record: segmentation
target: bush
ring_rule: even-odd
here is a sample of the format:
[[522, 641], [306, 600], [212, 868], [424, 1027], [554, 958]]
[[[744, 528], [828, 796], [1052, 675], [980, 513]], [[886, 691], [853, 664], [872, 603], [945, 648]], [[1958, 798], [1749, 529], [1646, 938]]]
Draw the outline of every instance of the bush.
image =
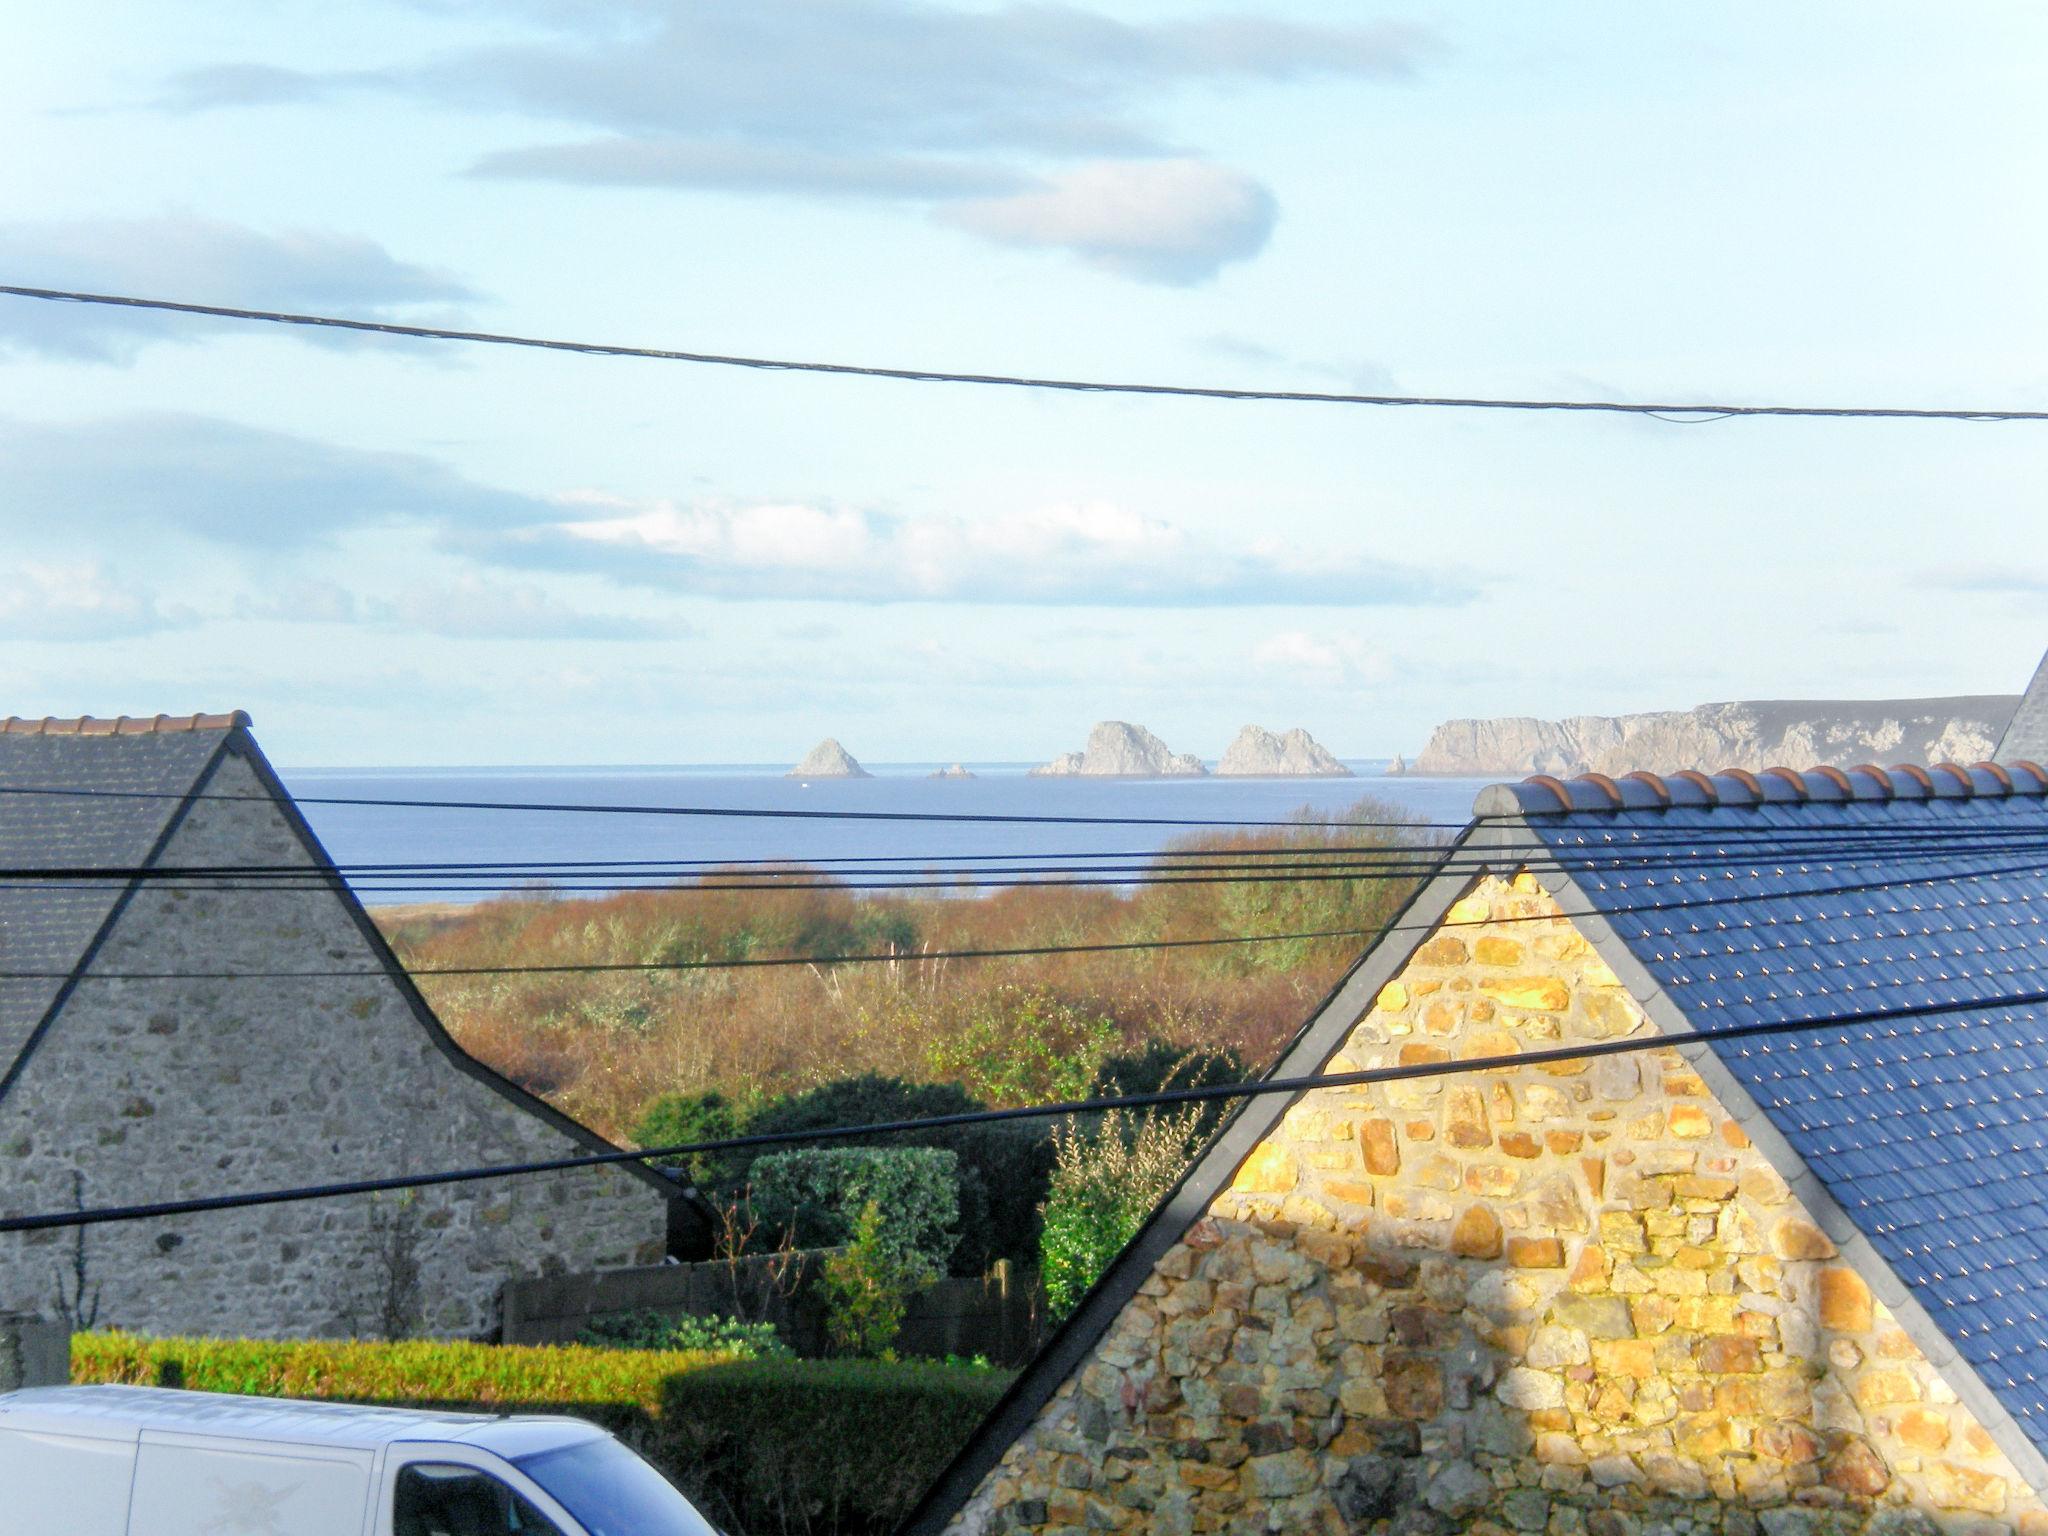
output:
[[583, 1330], [578, 1343], [604, 1348], [721, 1354], [734, 1359], [791, 1358], [794, 1352], [782, 1341], [772, 1321], [749, 1322], [726, 1315], [667, 1314], [648, 1309], [595, 1320]]
[[1039, 988], [1005, 986], [974, 1002], [964, 1025], [951, 1035], [935, 1035], [926, 1046], [927, 1067], [935, 1076], [957, 1079], [980, 1101], [1001, 1108], [1078, 1099], [1086, 1095], [1101, 1065], [1121, 1037], [1115, 1021], [1072, 1005]]
[[835, 1349], [843, 1353], [894, 1360], [893, 1345], [912, 1295], [935, 1282], [940, 1268], [919, 1252], [887, 1242], [878, 1202], [869, 1199], [855, 1219], [849, 1243], [824, 1259], [819, 1284], [825, 1303], [827, 1333]]
[[[1036, 1252], [1037, 1208], [1043, 1201], [1053, 1158], [1047, 1132], [1039, 1125], [981, 1125], [883, 1134], [835, 1141], [834, 1146], [929, 1147], [952, 1152], [958, 1160], [959, 1241], [953, 1256], [952, 1273], [979, 1276], [1000, 1256], [1027, 1263]], [[863, 1073], [764, 1105], [748, 1122], [749, 1132], [791, 1132], [974, 1112], [987, 1107], [955, 1084], [914, 1083], [891, 1077]]]
[[1113, 1261], [1185, 1170], [1200, 1134], [1200, 1111], [1193, 1106], [1169, 1115], [1153, 1109], [1135, 1116], [1109, 1110], [1092, 1130], [1074, 1127], [1056, 1133], [1057, 1158], [1046, 1208], [1041, 1248], [1042, 1273], [1049, 1311], [1056, 1317], [1066, 1316]]
[[[669, 1146], [729, 1139], [744, 1134], [749, 1124], [746, 1108], [717, 1092], [664, 1095], [647, 1105], [629, 1133], [638, 1147]], [[743, 1152], [719, 1154], [693, 1154], [686, 1157], [655, 1159], [660, 1166], [685, 1166], [692, 1181], [704, 1189], [734, 1180], [736, 1171], [745, 1165]]]
[[893, 1531], [1006, 1389], [1012, 1373], [942, 1365], [771, 1360], [732, 1362], [711, 1356], [564, 1347], [485, 1346], [472, 1344], [154, 1339], [98, 1332], [73, 1336], [73, 1381], [155, 1384], [176, 1364], [187, 1386], [208, 1390], [446, 1408], [566, 1413], [602, 1425], [661, 1467], [709, 1517], [728, 1530], [758, 1532], [830, 1529], [844, 1536], [882, 1536]]
[[[1245, 1082], [1256, 1076], [1237, 1052], [1228, 1048], [1186, 1048], [1155, 1038], [1136, 1051], [1114, 1055], [1103, 1061], [1093, 1090], [1097, 1097], [1122, 1097], [1179, 1088], [1193, 1088]], [[1232, 1101], [1216, 1100], [1196, 1103], [1200, 1137], [1204, 1141], [1233, 1106]]]
[[799, 1248], [832, 1248], [850, 1241], [865, 1207], [877, 1209], [878, 1250], [896, 1259], [918, 1258], [935, 1273], [942, 1273], [958, 1241], [958, 1162], [953, 1152], [927, 1147], [888, 1148], [829, 1146], [772, 1154], [754, 1161], [748, 1195], [751, 1210], [767, 1233], [788, 1233]]

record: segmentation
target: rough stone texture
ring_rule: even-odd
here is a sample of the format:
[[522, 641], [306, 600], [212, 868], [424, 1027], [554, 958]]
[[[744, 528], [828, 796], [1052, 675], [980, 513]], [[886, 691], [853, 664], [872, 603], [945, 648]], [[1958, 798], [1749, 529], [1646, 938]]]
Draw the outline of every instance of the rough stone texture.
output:
[[1309, 777], [1349, 777], [1351, 772], [1302, 728], [1295, 728], [1278, 735], [1255, 725], [1245, 725], [1226, 749], [1215, 772], [1220, 776]]
[[1064, 753], [1030, 773], [1040, 776], [1172, 777], [1205, 775], [1207, 770], [1199, 758], [1190, 754], [1175, 754], [1164, 742], [1144, 727], [1118, 721], [1104, 721], [1093, 726], [1084, 751]]
[[1879, 701], [1765, 701], [1706, 704], [1693, 709], [1605, 717], [1460, 719], [1440, 724], [1408, 770], [1413, 773], [1479, 776], [1540, 773], [1564, 776], [1593, 772], [1616, 775], [1636, 770], [1669, 773], [1689, 768], [1739, 768], [1757, 772], [1776, 765], [1803, 771], [1818, 765], [1849, 766], [1867, 761], [1972, 762], [1988, 759], [2019, 702], [2017, 696], [1967, 696], [1951, 698]]
[[[2048, 1536], [2048, 1511], [1676, 1050], [1438, 1081], [1425, 1079], [1306, 1095], [1253, 1156], [950, 1524], [959, 1536], [1015, 1531], [1302, 1532], [1380, 1536], [1537, 1536]], [[1358, 1067], [1530, 1050], [1647, 1031], [1642, 1013], [1550, 898], [1527, 878], [1480, 883], [1380, 996], [1338, 1054]]]
[[[325, 888], [210, 889], [200, 880], [144, 886], [118, 920], [93, 967], [102, 971], [268, 972], [329, 969], [365, 974], [327, 980], [83, 981], [0, 1106], [0, 1204], [9, 1215], [71, 1207], [79, 1170], [85, 1204], [137, 1202], [577, 1154], [586, 1147], [457, 1067], [433, 1041], [340, 902]], [[55, 1316], [81, 1240], [99, 1324], [155, 1333], [273, 1336], [381, 1335], [396, 1321], [423, 1335], [474, 1336], [494, 1329], [500, 1288], [508, 1278], [660, 1260], [668, 1213], [662, 1193], [634, 1176], [607, 1169], [98, 1227], [0, 1237], [0, 1308]], [[308, 857], [277, 806], [266, 799], [198, 801], [165, 849], [165, 864], [304, 864]], [[245, 760], [229, 755], [207, 788], [218, 795], [262, 796], [264, 786]]]

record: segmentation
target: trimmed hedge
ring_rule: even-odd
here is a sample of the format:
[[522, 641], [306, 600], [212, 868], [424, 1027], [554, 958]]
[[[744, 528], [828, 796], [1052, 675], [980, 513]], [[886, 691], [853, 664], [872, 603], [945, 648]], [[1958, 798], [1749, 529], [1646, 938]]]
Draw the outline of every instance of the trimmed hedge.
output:
[[555, 1346], [496, 1346], [454, 1342], [278, 1341], [143, 1338], [120, 1333], [83, 1333], [72, 1338], [73, 1381], [165, 1385], [243, 1394], [332, 1399], [390, 1405], [560, 1413], [583, 1418], [609, 1429], [669, 1474], [712, 1520], [737, 1536], [801, 1531], [880, 1536], [896, 1527], [1007, 1387], [1011, 1373], [938, 1364], [853, 1361], [736, 1361], [719, 1355]]

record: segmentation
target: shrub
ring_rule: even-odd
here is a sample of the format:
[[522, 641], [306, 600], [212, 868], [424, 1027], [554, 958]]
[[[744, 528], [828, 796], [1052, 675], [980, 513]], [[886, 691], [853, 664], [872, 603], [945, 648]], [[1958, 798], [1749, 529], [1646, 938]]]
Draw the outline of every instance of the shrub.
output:
[[[978, 1276], [999, 1256], [1027, 1263], [1036, 1251], [1037, 1207], [1043, 1200], [1053, 1158], [1046, 1130], [1040, 1126], [981, 1125], [846, 1138], [835, 1146], [930, 1147], [952, 1152], [958, 1160], [959, 1241], [953, 1255], [952, 1273]], [[956, 1084], [915, 1083], [873, 1073], [842, 1079], [761, 1107], [748, 1122], [749, 1132], [789, 1132], [968, 1113], [987, 1107]]]
[[[629, 1132], [639, 1147], [670, 1146], [729, 1139], [743, 1134], [749, 1125], [746, 1108], [716, 1091], [665, 1095], [649, 1103]], [[744, 1153], [700, 1154], [655, 1160], [662, 1166], [685, 1166], [693, 1182], [707, 1188], [733, 1180], [744, 1163]]]
[[823, 1261], [819, 1284], [825, 1303], [827, 1335], [839, 1352], [894, 1360], [893, 1342], [901, 1326], [909, 1298], [935, 1281], [940, 1269], [923, 1254], [887, 1240], [878, 1202], [868, 1199], [854, 1221], [850, 1241]]
[[884, 1536], [895, 1529], [1007, 1387], [1012, 1373], [925, 1363], [769, 1360], [734, 1362], [712, 1356], [565, 1347], [488, 1346], [471, 1344], [158, 1339], [105, 1333], [75, 1335], [72, 1349], [73, 1381], [155, 1384], [176, 1364], [187, 1386], [208, 1390], [415, 1406], [572, 1414], [610, 1429], [664, 1470], [709, 1517], [727, 1529], [750, 1532], [832, 1530], [844, 1536]]
[[822, 1248], [842, 1245], [854, 1236], [857, 1222], [868, 1207], [876, 1209], [880, 1249], [895, 1257], [915, 1257], [940, 1274], [958, 1241], [958, 1164], [953, 1152], [927, 1147], [886, 1148], [829, 1146], [772, 1154], [754, 1161], [748, 1200], [764, 1231], [791, 1234], [797, 1247]]
[[[1192, 1088], [1245, 1082], [1255, 1075], [1236, 1051], [1228, 1048], [1186, 1048], [1155, 1038], [1136, 1051], [1109, 1056], [1102, 1064], [1092, 1092], [1099, 1097], [1121, 1097], [1161, 1091], [1171, 1088]], [[1227, 1100], [1196, 1101], [1200, 1138], [1205, 1140], [1233, 1105]]]
[[934, 1035], [926, 1049], [927, 1066], [934, 1076], [958, 1080], [980, 1101], [1000, 1108], [1076, 1099], [1086, 1095], [1102, 1063], [1121, 1038], [1116, 1022], [1058, 999], [1043, 989], [1006, 986], [974, 1002], [964, 1025], [949, 1035]]
[[584, 1329], [578, 1342], [603, 1348], [720, 1354], [735, 1359], [791, 1358], [794, 1352], [782, 1341], [772, 1321], [751, 1322], [725, 1315], [666, 1314], [648, 1309], [595, 1320]]
[[1055, 1134], [1057, 1157], [1046, 1207], [1041, 1248], [1042, 1275], [1049, 1309], [1055, 1317], [1065, 1317], [1117, 1256], [1185, 1170], [1199, 1134], [1199, 1109], [1192, 1107], [1167, 1115], [1155, 1109], [1133, 1116], [1109, 1110], [1094, 1128], [1070, 1127]]

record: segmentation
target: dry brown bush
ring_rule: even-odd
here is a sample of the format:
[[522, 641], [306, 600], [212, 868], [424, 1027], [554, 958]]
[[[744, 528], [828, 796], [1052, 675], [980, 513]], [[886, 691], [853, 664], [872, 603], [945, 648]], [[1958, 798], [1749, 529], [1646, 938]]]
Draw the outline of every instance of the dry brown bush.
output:
[[[1266, 1065], [1369, 942], [1369, 938], [966, 961], [925, 958], [933, 951], [1105, 943], [1338, 929], [1377, 932], [1413, 890], [1412, 877], [1140, 886], [1131, 890], [1026, 885], [986, 894], [864, 894], [842, 889], [701, 889], [721, 878], [717, 871], [673, 888], [568, 900], [537, 891], [421, 918], [399, 915], [384, 924], [402, 961], [413, 968], [647, 963], [762, 957], [900, 953], [888, 962], [777, 968], [419, 978], [432, 1004], [465, 1050], [604, 1133], [622, 1139], [651, 1098], [714, 1089], [744, 1101], [869, 1071], [924, 1081], [953, 1075], [933, 1067], [933, 1042], [951, 1038], [1028, 992], [1109, 1021], [1131, 1047], [1156, 1038], [1182, 1047], [1232, 1047], [1252, 1064]], [[1223, 860], [1257, 849], [1325, 850], [1420, 841], [1418, 829], [1366, 830], [1333, 822], [1398, 822], [1401, 813], [1370, 799], [1331, 819], [1302, 818], [1301, 829], [1203, 837], [1176, 846]], [[789, 877], [816, 886], [828, 877], [795, 869]]]

